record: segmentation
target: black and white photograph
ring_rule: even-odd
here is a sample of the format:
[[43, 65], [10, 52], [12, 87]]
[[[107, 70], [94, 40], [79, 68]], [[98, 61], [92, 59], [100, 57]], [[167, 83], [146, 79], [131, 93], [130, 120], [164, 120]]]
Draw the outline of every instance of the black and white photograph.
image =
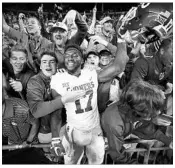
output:
[[106, 2], [100, 1], [80, 2], [66, 2], [62, 1], [52, 2], [37, 1], [29, 2], [4, 2], [2, 4], [2, 41], [2, 69], [1, 73], [2, 91], [2, 165], [112, 165], [173, 165], [173, 2], [162, 1], [158, 2]]

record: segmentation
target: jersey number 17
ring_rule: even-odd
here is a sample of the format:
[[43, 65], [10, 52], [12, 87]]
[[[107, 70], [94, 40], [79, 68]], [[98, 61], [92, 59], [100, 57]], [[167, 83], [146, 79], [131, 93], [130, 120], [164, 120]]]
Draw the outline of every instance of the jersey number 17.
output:
[[81, 108], [80, 99], [76, 100], [75, 102], [76, 108], [76, 112], [75, 110], [76, 114], [87, 112], [92, 110], [92, 106], [91, 103], [93, 95], [93, 91], [91, 91], [89, 95], [89, 97], [86, 108], [84, 109]]

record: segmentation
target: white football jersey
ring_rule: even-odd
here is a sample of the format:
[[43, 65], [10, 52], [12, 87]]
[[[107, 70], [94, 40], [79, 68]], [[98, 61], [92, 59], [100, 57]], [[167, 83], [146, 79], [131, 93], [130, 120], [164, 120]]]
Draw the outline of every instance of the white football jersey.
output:
[[98, 125], [100, 124], [99, 119], [99, 114], [97, 104], [97, 92], [98, 84], [97, 73], [95, 70], [91, 71], [87, 69], [83, 69], [82, 71], [81, 69], [81, 75], [78, 77], [71, 75], [66, 72], [67, 73], [58, 73], [53, 76], [52, 75], [51, 84], [51, 88], [53, 89], [62, 96], [66, 95], [67, 93], [71, 91], [73, 92], [78, 90], [83, 89], [87, 91], [87, 94], [83, 97], [79, 99], [74, 102], [70, 102], [65, 104], [66, 111], [67, 117], [67, 123], [71, 124], [72, 125], [76, 128], [80, 130], [84, 130], [85, 131], [90, 130], [94, 128]]

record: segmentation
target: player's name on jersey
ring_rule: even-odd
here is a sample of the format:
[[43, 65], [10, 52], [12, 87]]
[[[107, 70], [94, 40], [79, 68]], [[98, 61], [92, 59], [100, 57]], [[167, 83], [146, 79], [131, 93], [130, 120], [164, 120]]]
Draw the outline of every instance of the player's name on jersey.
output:
[[94, 87], [95, 86], [93, 81], [79, 85], [75, 86], [70, 86], [70, 83], [63, 83], [62, 85], [64, 89], [66, 86], [67, 90], [68, 91], [72, 91], [85, 90], [85, 91], [92, 90]]

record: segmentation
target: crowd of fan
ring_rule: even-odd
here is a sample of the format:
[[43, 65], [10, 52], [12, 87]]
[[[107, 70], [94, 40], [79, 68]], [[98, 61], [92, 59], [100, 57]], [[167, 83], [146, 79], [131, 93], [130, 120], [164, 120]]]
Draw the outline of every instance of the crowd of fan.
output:
[[[61, 157], [58, 153], [65, 152], [60, 144], [60, 139], [64, 134], [65, 125], [67, 121], [64, 108], [60, 112], [60, 97], [54, 98], [50, 84], [52, 76], [56, 73], [65, 73], [65, 69], [64, 60], [68, 58], [66, 51], [72, 48], [83, 54], [84, 62], [81, 68], [106, 72], [105, 77], [101, 77], [98, 89], [97, 100], [103, 134], [107, 137], [111, 159], [117, 163], [124, 164], [135, 163], [127, 153], [122, 152], [124, 147], [124, 140], [128, 135], [143, 139], [154, 139], [158, 140], [157, 146], [168, 146], [172, 149], [172, 136], [166, 132], [172, 127], [172, 122], [163, 120], [161, 114], [173, 115], [172, 106], [172, 80], [173, 76], [172, 69], [172, 37], [158, 42], [159, 44], [157, 48], [150, 45], [143, 44], [139, 39], [137, 35], [133, 35], [132, 42], [127, 42], [127, 46], [123, 44], [120, 15], [102, 15], [98, 21], [96, 17], [97, 11], [96, 5], [92, 11], [92, 16], [81, 15], [78, 11], [72, 10], [68, 11], [65, 15], [57, 7], [56, 13], [50, 20], [43, 13], [43, 5], [37, 10], [37, 15], [20, 13], [17, 17], [10, 13], [3, 14], [2, 55], [2, 89], [3, 136], [8, 138], [7, 145], [21, 144], [25, 147], [39, 143], [51, 143], [51, 148], [43, 148], [46, 157], [57, 164]], [[72, 95], [66, 95], [61, 97], [62, 105], [70, 101]], [[172, 160], [172, 154], [170, 151], [167, 155], [170, 164]], [[89, 161], [89, 164], [101, 164], [101, 161], [97, 162]], [[113, 67], [115, 73], [111, 74], [108, 68]], [[57, 127], [62, 128], [58, 134]], [[55, 152], [58, 148], [59, 152]], [[107, 68], [109, 73], [107, 75]]]

